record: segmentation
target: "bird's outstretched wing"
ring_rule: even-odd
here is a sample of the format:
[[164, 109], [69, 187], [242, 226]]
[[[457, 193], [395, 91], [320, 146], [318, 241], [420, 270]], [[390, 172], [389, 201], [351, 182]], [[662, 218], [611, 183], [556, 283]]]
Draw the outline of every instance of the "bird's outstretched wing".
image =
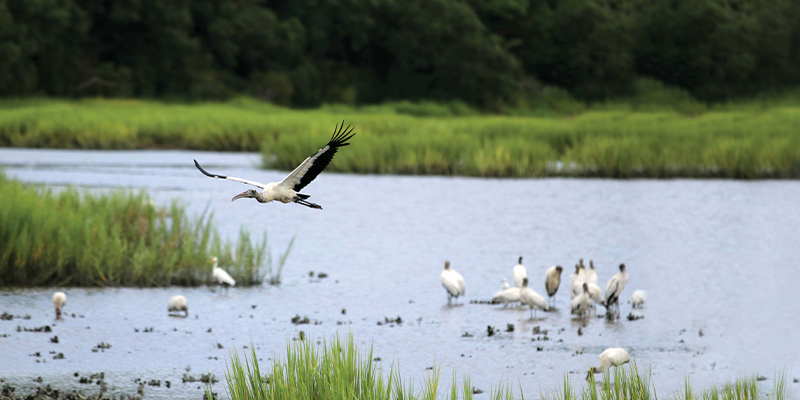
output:
[[212, 178], [224, 179], [238, 182], [258, 187], [265, 190], [266, 185], [259, 183], [260, 182], [251, 181], [239, 178], [220, 175], [210, 173], [203, 169], [195, 159], [194, 161], [195, 165], [203, 174]]
[[328, 166], [339, 147], [343, 147], [350, 144], [346, 142], [355, 135], [349, 125], [344, 129], [344, 120], [341, 125], [337, 124], [332, 137], [328, 143], [314, 154], [306, 159], [279, 183], [283, 186], [291, 186], [294, 191], [299, 191], [311, 182]]

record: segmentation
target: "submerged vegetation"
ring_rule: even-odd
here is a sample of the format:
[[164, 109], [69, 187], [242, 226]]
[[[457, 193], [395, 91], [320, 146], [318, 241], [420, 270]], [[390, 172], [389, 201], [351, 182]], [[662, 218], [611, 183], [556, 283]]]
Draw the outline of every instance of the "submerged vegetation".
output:
[[800, 107], [790, 102], [755, 102], [718, 106], [710, 110], [684, 93], [660, 87], [643, 90], [642, 95], [623, 102], [587, 106], [556, 90], [540, 97], [532, 108], [508, 110], [508, 115], [480, 115], [464, 103], [395, 103], [368, 107], [332, 106], [303, 111], [287, 109], [246, 98], [217, 103], [173, 104], [150, 101], [114, 100], [59, 101], [55, 100], [0, 100], [0, 146], [102, 149], [173, 148], [226, 151], [262, 151], [264, 167], [290, 170], [329, 139], [335, 124], [341, 120], [354, 125], [358, 134], [347, 151], [340, 152], [327, 170], [342, 172], [517, 177], [567, 176], [628, 178], [647, 177], [667, 178], [676, 177], [725, 178], [747, 179], [800, 177]]
[[[80, 192], [73, 188], [56, 193], [23, 185], [0, 174], [0, 192], [3, 200], [0, 209], [0, 286], [30, 286], [53, 285], [78, 286], [139, 286], [200, 285], [212, 282], [211, 256], [216, 255], [224, 268], [242, 285], [260, 284], [267, 276], [274, 278], [266, 233], [260, 241], [253, 243], [247, 231], [241, 231], [236, 245], [223, 241], [213, 225], [211, 214], [205, 214], [193, 219], [188, 217], [185, 209], [175, 201], [168, 207], [156, 207], [145, 194], [119, 191], [98, 195]], [[281, 269], [289, 250], [280, 259]]]
[[[318, 346], [314, 341], [301, 339], [288, 343], [285, 358], [276, 357], [266, 369], [262, 370], [254, 347], [241, 358], [236, 350], [232, 352], [225, 375], [226, 391], [230, 400], [293, 399], [432, 399], [442, 398], [469, 400], [473, 398], [473, 387], [467, 375], [459, 382], [454, 372], [452, 384], [440, 386], [441, 368], [435, 367], [423, 380], [420, 388], [416, 390], [413, 378], [404, 380], [394, 362], [387, 374], [378, 367], [371, 348], [366, 352], [359, 350], [351, 333], [342, 339], [337, 335]], [[640, 372], [635, 363], [603, 373], [602, 382], [596, 385], [593, 374], [589, 376], [590, 382], [578, 392], [573, 386], [566, 375], [560, 389], [540, 394], [543, 400], [659, 400], [648, 372]], [[756, 400], [766, 397], [772, 400], [788, 400], [785, 376], [776, 376], [771, 393], [764, 393], [756, 377], [739, 379], [734, 383], [697, 392], [687, 378], [684, 388], [660, 397], [671, 400]], [[489, 400], [511, 400], [524, 397], [524, 393], [517, 393], [511, 383], [501, 383], [490, 390]], [[206, 398], [215, 398], [207, 387]]]

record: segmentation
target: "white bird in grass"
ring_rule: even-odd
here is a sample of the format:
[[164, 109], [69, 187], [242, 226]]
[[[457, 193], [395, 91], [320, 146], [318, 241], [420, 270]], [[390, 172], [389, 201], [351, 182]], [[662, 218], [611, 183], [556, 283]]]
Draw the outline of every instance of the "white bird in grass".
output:
[[590, 260], [589, 265], [590, 263], [590, 268], [586, 270], [586, 281], [593, 284], [597, 285], [597, 273], [595, 268], [593, 264], [593, 260]]
[[457, 299], [460, 296], [465, 294], [465, 284], [462, 276], [454, 270], [450, 269], [450, 262], [446, 260], [444, 269], [441, 274], [441, 279], [443, 287], [445, 288], [448, 294], [448, 305], [450, 305], [453, 298]]
[[592, 375], [598, 373], [602, 373], [613, 366], [617, 367], [626, 363], [630, 362], [630, 357], [627, 351], [622, 348], [608, 348], [599, 355], [600, 362], [600, 366], [592, 367], [589, 369], [586, 380], [589, 381]]
[[266, 184], [234, 177], [212, 174], [203, 169], [195, 159], [195, 166], [205, 175], [213, 178], [224, 179], [243, 183], [261, 188], [261, 192], [250, 189], [232, 198], [232, 201], [242, 198], [254, 198], [260, 203], [267, 203], [273, 201], [279, 201], [283, 203], [288, 203], [292, 202], [316, 209], [323, 209], [320, 205], [306, 201], [310, 196], [305, 194], [297, 193], [315, 179], [328, 165], [339, 148], [350, 144], [346, 142], [355, 135], [350, 127], [343, 128], [344, 120], [341, 126], [337, 124], [332, 137], [328, 143], [314, 154], [307, 158], [280, 182], [274, 182]]
[[587, 283], [583, 283], [582, 287], [583, 291], [580, 295], [576, 296], [571, 302], [571, 313], [580, 317], [586, 316], [589, 309], [591, 305], [591, 299]]
[[544, 298], [533, 290], [528, 287], [528, 279], [527, 277], [523, 279], [522, 286], [520, 290], [520, 301], [521, 303], [529, 306], [531, 311], [531, 319], [535, 318], [535, 311], [540, 310], [547, 311], [548, 309], [547, 303]]
[[637, 290], [633, 292], [632, 297], [632, 307], [635, 308], [642, 308], [647, 298], [647, 292], [643, 290]]
[[221, 285], [227, 289], [228, 286], [235, 286], [235, 281], [227, 272], [222, 269], [218, 267], [218, 261], [217, 257], [213, 257], [211, 260], [213, 264], [213, 270], [212, 274], [214, 279], [217, 283]]
[[178, 312], [182, 311], [185, 312], [185, 317], [188, 317], [188, 309], [187, 302], [185, 297], [181, 295], [177, 295], [170, 298], [168, 304], [168, 312]]
[[546, 278], [545, 281], [545, 285], [546, 291], [549, 297], [553, 299], [553, 305], [555, 305], [555, 296], [559, 288], [561, 280], [561, 275], [564, 269], [560, 266], [552, 266], [546, 270], [545, 274]]
[[527, 273], [526, 269], [522, 264], [522, 256], [519, 256], [518, 264], [513, 267], [513, 276], [515, 284], [518, 288], [522, 286], [523, 279], [527, 277]]
[[56, 319], [61, 319], [61, 308], [65, 306], [66, 300], [66, 294], [62, 292], [55, 292], [52, 298], [53, 305], [55, 309], [56, 315]]
[[605, 295], [605, 300], [603, 304], [607, 309], [607, 313], [608, 315], [608, 310], [612, 305], [616, 305], [616, 310], [615, 312], [618, 317], [619, 313], [619, 306], [618, 299], [628, 280], [628, 275], [624, 263], [619, 266], [620, 272], [614, 275], [608, 282]]

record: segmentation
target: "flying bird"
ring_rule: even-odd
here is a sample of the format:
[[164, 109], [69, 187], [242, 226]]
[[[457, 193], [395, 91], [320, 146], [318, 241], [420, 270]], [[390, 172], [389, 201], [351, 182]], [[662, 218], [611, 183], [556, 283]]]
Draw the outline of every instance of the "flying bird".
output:
[[307, 158], [280, 182], [274, 182], [266, 184], [239, 178], [209, 173], [200, 166], [198, 162], [194, 160], [195, 166], [205, 175], [214, 178], [230, 180], [262, 188], [261, 193], [254, 189], [250, 189], [232, 198], [232, 202], [241, 198], [254, 198], [260, 203], [267, 203], [273, 201], [279, 201], [283, 203], [288, 203], [292, 202], [316, 209], [323, 209], [320, 205], [306, 201], [310, 196], [299, 192], [317, 177], [328, 165], [339, 148], [349, 145], [347, 141], [355, 135], [349, 125], [344, 129], [344, 120], [341, 125], [337, 125], [331, 138], [328, 143], [314, 154]]
[[450, 262], [446, 260], [444, 269], [441, 274], [441, 281], [448, 294], [448, 305], [450, 305], [453, 298], [457, 299], [460, 296], [465, 294], [465, 284], [462, 276], [454, 270], [450, 269]]
[[552, 266], [546, 270], [545, 276], [546, 274], [545, 286], [548, 296], [553, 299], [553, 305], [555, 305], [555, 296], [559, 288], [561, 280], [561, 276], [563, 269], [561, 266]]
[[178, 312], [182, 311], [185, 312], [185, 317], [188, 317], [188, 308], [185, 296], [180, 295], [170, 297], [168, 304], [168, 312]]
[[618, 299], [628, 280], [628, 274], [624, 263], [619, 266], [620, 272], [614, 275], [609, 281], [607, 285], [605, 297], [605, 301], [603, 304], [607, 309], [607, 314], [611, 305], [616, 305], [616, 315], [619, 315], [619, 306]]
[[235, 286], [235, 281], [227, 272], [222, 269], [218, 267], [218, 261], [217, 257], [213, 257], [211, 260], [213, 264], [213, 270], [212, 275], [215, 281], [221, 285], [226, 287], [229, 286]]
[[66, 294], [62, 292], [57, 292], [53, 294], [52, 300], [56, 314], [56, 319], [61, 319], [61, 308], [65, 306], [66, 300]]
[[627, 351], [622, 348], [608, 348], [599, 355], [600, 362], [600, 366], [590, 368], [587, 374], [587, 381], [589, 381], [592, 375], [598, 373], [602, 373], [613, 366], [619, 366], [624, 364], [630, 362], [630, 357]]
[[547, 303], [544, 298], [533, 290], [528, 287], [528, 279], [527, 277], [523, 279], [522, 286], [520, 290], [520, 299], [521, 303], [529, 306], [531, 311], [531, 320], [535, 317], [535, 310], [541, 310], [548, 311]]
[[523, 279], [527, 277], [526, 268], [522, 264], [522, 256], [519, 256], [518, 264], [513, 267], [513, 276], [515, 284], [518, 288], [522, 286]]

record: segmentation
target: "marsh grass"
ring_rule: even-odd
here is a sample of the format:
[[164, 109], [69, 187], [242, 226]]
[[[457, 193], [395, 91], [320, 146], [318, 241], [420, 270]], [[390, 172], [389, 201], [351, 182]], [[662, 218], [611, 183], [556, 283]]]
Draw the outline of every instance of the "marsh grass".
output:
[[[119, 191], [96, 195], [69, 188], [56, 194], [44, 189], [27, 186], [7, 178], [0, 173], [0, 191], [2, 198], [0, 209], [0, 286], [141, 286], [198, 285], [212, 283], [210, 258], [214, 255], [219, 256], [220, 264], [243, 286], [259, 284], [270, 271], [271, 259], [266, 233], [260, 242], [252, 243], [249, 232], [242, 230], [236, 244], [222, 241], [213, 224], [211, 214], [206, 212], [194, 219], [189, 218], [185, 209], [177, 201], [166, 207], [155, 207], [144, 192], [136, 193]], [[288, 251], [281, 256], [280, 269], [286, 261]]]
[[[356, 127], [352, 145], [340, 151], [327, 170], [360, 173], [423, 174], [501, 177], [531, 177], [560, 176], [634, 178], [646, 177], [665, 178], [682, 177], [747, 179], [800, 177], [800, 112], [797, 101], [754, 101], [725, 104], [710, 108], [670, 89], [648, 90], [634, 99], [575, 108], [568, 116], [559, 113], [522, 115], [481, 115], [461, 103], [395, 103], [364, 107], [338, 105], [312, 110], [290, 110], [243, 97], [228, 102], [184, 104], [134, 100], [0, 100], [0, 146], [103, 149], [174, 148], [226, 151], [261, 151], [265, 168], [290, 170], [329, 140], [335, 124], [343, 120]], [[540, 107], [561, 107], [555, 93]]]
[[[310, 340], [289, 341], [284, 358], [276, 357], [265, 369], [261, 368], [254, 346], [240, 356], [236, 350], [231, 351], [225, 375], [226, 391], [230, 400], [293, 399], [430, 399], [473, 400], [473, 387], [469, 376], [465, 375], [460, 380], [454, 371], [449, 385], [441, 386], [441, 365], [435, 366], [421, 381], [421, 387], [415, 388], [415, 378], [403, 379], [396, 364], [392, 363], [388, 371], [381, 370], [374, 360], [372, 347], [365, 351], [358, 348], [351, 333], [342, 339], [338, 334], [319, 345]], [[658, 400], [649, 371], [640, 372], [635, 362], [604, 373], [601, 382], [596, 383], [594, 374], [590, 374], [588, 384], [577, 391], [566, 374], [559, 389], [540, 393], [542, 400]], [[786, 380], [784, 374], [776, 377], [772, 393], [764, 396], [755, 377], [738, 379], [733, 383], [696, 392], [687, 378], [683, 389], [667, 394], [665, 398], [671, 400], [757, 400], [766, 397], [773, 400], [787, 400]], [[515, 390], [510, 382], [502, 382], [483, 395], [492, 400], [525, 399], [521, 389]], [[207, 387], [207, 397], [211, 394]]]

